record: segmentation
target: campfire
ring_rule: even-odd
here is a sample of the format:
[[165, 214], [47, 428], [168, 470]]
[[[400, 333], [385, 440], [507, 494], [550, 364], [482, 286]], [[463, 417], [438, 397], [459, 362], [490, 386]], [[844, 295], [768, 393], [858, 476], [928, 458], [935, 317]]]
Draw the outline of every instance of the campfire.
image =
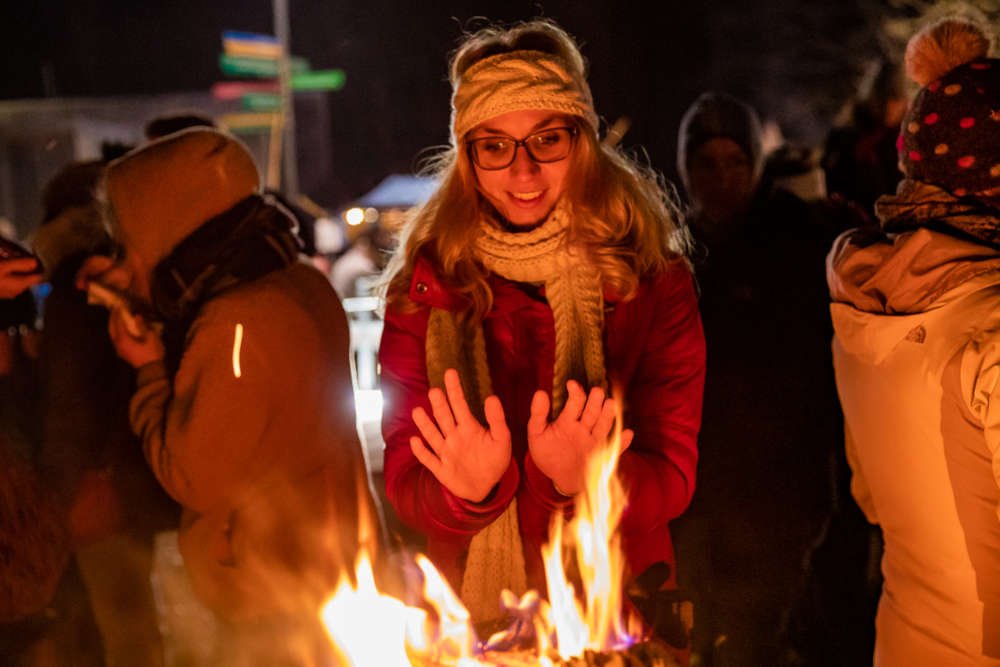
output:
[[536, 591], [530, 591], [520, 598], [506, 590], [499, 603], [508, 613], [510, 623], [484, 640], [479, 639], [465, 607], [430, 561], [421, 555], [414, 558], [423, 578], [422, 606], [411, 606], [378, 590], [367, 552], [358, 557], [354, 584], [344, 579], [321, 609], [321, 617], [344, 667], [461, 667], [580, 666], [587, 665], [669, 667], [677, 664], [659, 641], [650, 640], [637, 614], [626, 610], [623, 588], [624, 560], [617, 528], [626, 500], [616, 473], [619, 449], [617, 438], [590, 459], [584, 491], [577, 496], [575, 516], [568, 522], [557, 514], [551, 521], [548, 545], [542, 550], [549, 593], [546, 600]]

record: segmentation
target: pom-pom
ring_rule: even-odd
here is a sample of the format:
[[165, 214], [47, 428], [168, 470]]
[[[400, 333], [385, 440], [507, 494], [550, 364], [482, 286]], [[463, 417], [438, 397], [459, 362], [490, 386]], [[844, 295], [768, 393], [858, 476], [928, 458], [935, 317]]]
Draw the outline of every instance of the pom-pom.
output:
[[911, 38], [907, 46], [905, 57], [905, 66], [907, 75], [921, 86], [925, 86], [956, 67], [988, 55], [991, 41], [990, 37], [986, 30], [974, 22], [964, 18], [948, 18], [926, 27]]

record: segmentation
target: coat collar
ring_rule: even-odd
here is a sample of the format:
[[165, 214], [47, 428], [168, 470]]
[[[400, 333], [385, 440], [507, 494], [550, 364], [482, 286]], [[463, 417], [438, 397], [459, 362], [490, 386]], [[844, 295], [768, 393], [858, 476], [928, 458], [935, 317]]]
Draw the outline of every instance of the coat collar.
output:
[[[420, 305], [452, 311], [460, 310], [468, 303], [465, 299], [441, 279], [433, 263], [425, 257], [421, 256], [416, 259], [408, 293], [410, 300]], [[621, 300], [612, 290], [605, 287], [604, 292], [604, 298], [606, 307], [612, 306]]]
[[416, 258], [408, 295], [413, 302], [418, 304], [450, 311], [457, 311], [462, 308], [464, 300], [442, 281], [432, 263], [423, 256]]

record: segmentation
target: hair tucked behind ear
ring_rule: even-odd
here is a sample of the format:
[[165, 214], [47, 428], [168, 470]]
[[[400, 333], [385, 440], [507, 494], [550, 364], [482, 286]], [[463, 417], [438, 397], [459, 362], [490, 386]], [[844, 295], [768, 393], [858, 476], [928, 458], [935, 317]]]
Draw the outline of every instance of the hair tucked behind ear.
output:
[[[567, 181], [566, 194], [573, 214], [570, 229], [570, 241], [587, 249], [606, 286], [626, 300], [635, 294], [641, 276], [661, 270], [674, 261], [683, 260], [690, 246], [689, 236], [680, 219], [674, 196], [652, 170], [642, 167], [619, 150], [600, 143], [594, 131], [582, 118], [570, 117], [580, 130]], [[434, 264], [439, 276], [450, 288], [467, 299], [470, 312], [483, 317], [493, 303], [485, 269], [477, 262], [473, 251], [478, 222], [489, 208], [477, 191], [474, 171], [459, 137], [455, 138], [456, 144], [447, 148], [430, 161], [425, 171], [439, 178], [439, 189], [412, 217], [401, 232], [398, 249], [387, 266], [383, 281], [388, 307], [408, 307], [408, 292], [417, 257], [424, 257]], [[586, 64], [574, 40], [562, 28], [547, 20], [536, 20], [509, 27], [488, 27], [467, 36], [452, 57], [448, 73], [453, 87], [458, 85], [464, 72], [484, 58], [513, 51], [530, 50], [553, 54], [561, 60], [570, 75], [585, 81]]]
[[674, 192], [655, 171], [641, 165], [620, 150], [600, 143], [594, 135], [583, 134], [574, 157], [575, 162], [567, 193], [574, 213], [571, 240], [587, 248], [593, 261], [599, 269], [605, 286], [624, 300], [635, 295], [640, 277], [665, 269], [671, 262], [685, 259], [691, 249], [691, 238], [682, 218]]

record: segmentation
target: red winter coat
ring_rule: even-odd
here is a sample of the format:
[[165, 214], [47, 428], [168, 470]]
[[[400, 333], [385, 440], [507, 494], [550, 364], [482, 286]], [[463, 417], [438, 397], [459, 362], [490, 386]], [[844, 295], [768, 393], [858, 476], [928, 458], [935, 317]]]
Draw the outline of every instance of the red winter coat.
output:
[[[540, 548], [547, 538], [550, 514], [573, 502], [560, 495], [528, 454], [526, 428], [532, 394], [540, 388], [551, 393], [554, 362], [554, 324], [551, 309], [537, 289], [492, 275], [489, 280], [495, 303], [483, 323], [493, 390], [502, 403], [512, 436], [513, 460], [494, 493], [484, 503], [473, 503], [451, 494], [412, 454], [408, 440], [419, 433], [410, 415], [418, 404], [430, 412], [425, 354], [425, 340], [430, 307], [456, 310], [463, 303], [438, 277], [429, 262], [418, 259], [408, 296], [420, 308], [407, 314], [391, 308], [386, 314], [380, 352], [385, 409], [382, 426], [386, 446], [384, 470], [387, 495], [401, 520], [426, 535], [428, 556], [456, 587], [460, 584], [470, 538], [497, 518], [516, 495], [529, 586], [545, 590]], [[642, 281], [636, 297], [626, 302], [606, 301], [604, 348], [609, 386], [625, 386], [625, 427], [635, 429], [635, 439], [620, 461], [620, 473], [630, 500], [622, 521], [623, 541], [629, 568], [636, 575], [655, 562], [675, 563], [668, 522], [684, 512], [693, 494], [705, 367], [704, 337], [690, 271], [679, 261], [663, 272]]]

